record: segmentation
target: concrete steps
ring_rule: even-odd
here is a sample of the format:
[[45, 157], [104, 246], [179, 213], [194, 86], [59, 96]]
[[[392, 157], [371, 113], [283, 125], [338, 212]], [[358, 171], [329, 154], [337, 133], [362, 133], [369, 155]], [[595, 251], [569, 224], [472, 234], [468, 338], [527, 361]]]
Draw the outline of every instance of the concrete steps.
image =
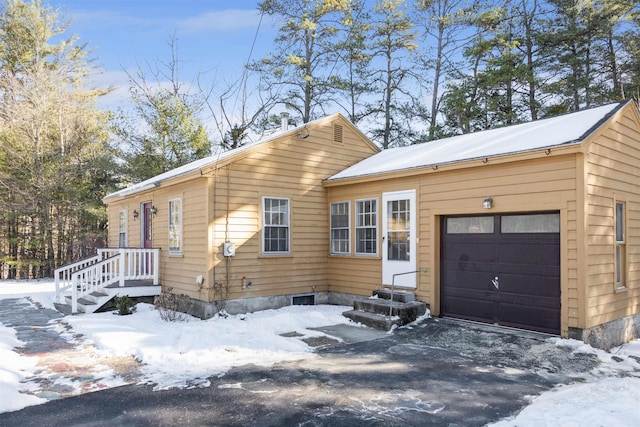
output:
[[395, 291], [392, 293], [389, 289], [373, 290], [373, 296], [368, 298], [359, 298], [354, 301], [354, 309], [343, 313], [344, 316], [354, 321], [376, 329], [389, 331], [393, 326], [401, 326], [413, 322], [419, 317], [425, 314], [427, 308], [426, 304], [415, 300], [415, 293], [404, 291]]

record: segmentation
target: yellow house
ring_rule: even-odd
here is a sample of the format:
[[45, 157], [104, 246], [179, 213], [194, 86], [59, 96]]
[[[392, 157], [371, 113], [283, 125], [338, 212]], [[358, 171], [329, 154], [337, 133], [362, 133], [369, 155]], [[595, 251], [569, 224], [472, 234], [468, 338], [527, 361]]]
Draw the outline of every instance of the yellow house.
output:
[[553, 118], [380, 152], [328, 178], [325, 183], [332, 212], [345, 212], [349, 217], [342, 242], [332, 242], [328, 268], [330, 292], [366, 295], [382, 284], [400, 286], [414, 291], [418, 299], [429, 304], [432, 314], [499, 324], [576, 338], [605, 349], [640, 335], [640, 118], [634, 102], [621, 102]]
[[[429, 305], [432, 315], [474, 320], [577, 338], [604, 349], [640, 335], [640, 116], [633, 102], [620, 102], [557, 117], [417, 145], [381, 151], [339, 113], [292, 129], [285, 128], [271, 138], [183, 166], [105, 197], [109, 212], [109, 247], [96, 262], [111, 263], [105, 270], [125, 273], [118, 286], [129, 286], [128, 279], [150, 279], [168, 292], [189, 296], [192, 313], [206, 319], [222, 309], [235, 313], [300, 304], [329, 303], [350, 304], [384, 286], [403, 290]], [[66, 275], [76, 281], [72, 292], [105, 275], [79, 273], [86, 267], [80, 264]]]
[[158, 248], [159, 282], [165, 290], [190, 297], [192, 305], [190, 312], [202, 318], [209, 318], [221, 308], [232, 314], [294, 304], [328, 302], [328, 208], [327, 193], [321, 181], [380, 150], [340, 114], [335, 114], [290, 130], [285, 118], [281, 132], [267, 139], [197, 161], [109, 195], [104, 199], [109, 211], [109, 247]]

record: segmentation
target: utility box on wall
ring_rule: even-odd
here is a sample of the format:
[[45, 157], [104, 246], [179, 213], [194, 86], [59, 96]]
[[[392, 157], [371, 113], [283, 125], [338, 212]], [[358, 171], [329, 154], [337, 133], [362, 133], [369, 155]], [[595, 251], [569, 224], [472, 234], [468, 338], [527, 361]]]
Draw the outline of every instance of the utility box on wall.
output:
[[235, 256], [235, 243], [231, 242], [225, 242], [223, 245], [223, 255], [226, 256]]

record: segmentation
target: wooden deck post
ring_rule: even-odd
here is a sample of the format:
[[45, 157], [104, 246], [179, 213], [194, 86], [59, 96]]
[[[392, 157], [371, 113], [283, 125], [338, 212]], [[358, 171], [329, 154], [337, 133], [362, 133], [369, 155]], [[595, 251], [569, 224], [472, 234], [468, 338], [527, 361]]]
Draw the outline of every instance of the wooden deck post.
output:
[[153, 260], [153, 284], [158, 286], [159, 282], [159, 251], [158, 249], [154, 249]]
[[125, 250], [120, 248], [119, 253], [119, 286], [124, 288], [125, 284]]

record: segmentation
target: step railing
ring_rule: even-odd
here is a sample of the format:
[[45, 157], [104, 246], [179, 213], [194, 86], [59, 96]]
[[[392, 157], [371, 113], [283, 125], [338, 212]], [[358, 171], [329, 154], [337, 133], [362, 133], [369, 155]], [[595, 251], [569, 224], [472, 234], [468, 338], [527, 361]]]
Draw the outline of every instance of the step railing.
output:
[[393, 317], [394, 292], [395, 290], [395, 280], [396, 276], [399, 276], [411, 274], [417, 274], [421, 273], [426, 272], [426, 269], [420, 269], [418, 270], [410, 271], [399, 273], [393, 274], [392, 277], [392, 282], [390, 294], [389, 307], [389, 318]]
[[56, 296], [56, 303], [62, 303], [61, 298], [63, 294], [71, 291], [72, 278], [72, 274], [78, 271], [86, 268], [102, 260], [102, 254], [98, 253], [96, 256], [84, 259], [74, 263], [57, 268], [54, 273]]
[[118, 249], [99, 249], [97, 256], [55, 269], [56, 302], [61, 303], [62, 294], [71, 294], [72, 306], [72, 313], [78, 313], [78, 300], [86, 295], [118, 282], [119, 287], [124, 287], [127, 280], [152, 280], [154, 286], [159, 284], [159, 249], [116, 248]]
[[120, 261], [121, 255], [116, 255], [93, 264], [75, 272], [71, 276], [71, 313], [78, 313], [78, 300], [88, 294], [102, 289], [106, 286], [119, 282], [121, 276]]

